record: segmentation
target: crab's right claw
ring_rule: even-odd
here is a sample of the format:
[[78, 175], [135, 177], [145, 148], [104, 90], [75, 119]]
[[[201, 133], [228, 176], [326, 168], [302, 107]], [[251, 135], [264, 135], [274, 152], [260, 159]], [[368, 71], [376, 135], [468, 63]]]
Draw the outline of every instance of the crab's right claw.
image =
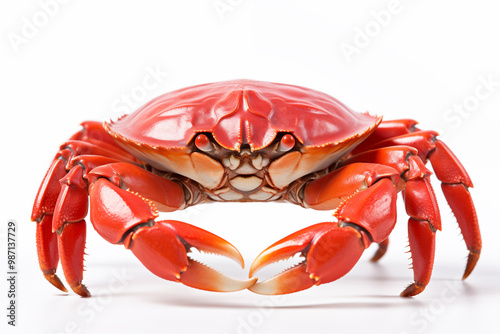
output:
[[277, 275], [262, 282], [257, 283], [249, 288], [253, 292], [266, 295], [283, 294], [295, 292], [306, 289], [312, 286], [330, 282], [340, 278], [350, 271], [359, 259], [365, 248], [365, 244], [369, 245], [371, 242], [367, 238], [365, 232], [355, 229], [353, 224], [320, 223], [298, 231], [273, 244], [261, 253], [254, 261], [251, 267], [249, 275], [253, 277], [254, 273], [271, 263], [287, 259], [299, 253], [304, 257], [304, 261], [295, 266], [284, 271]]
[[[156, 183], [158, 192], [150, 192], [149, 196], [156, 198], [165, 193], [172, 193], [176, 190], [173, 181], [163, 179], [126, 165], [119, 164], [111, 167], [108, 165], [94, 169], [89, 178], [93, 182], [89, 188], [91, 203], [90, 217], [96, 231], [106, 240], [114, 244], [122, 244], [133, 252], [136, 257], [154, 274], [164, 279], [182, 283], [189, 286], [208, 291], [236, 291], [248, 288], [255, 283], [255, 279], [243, 280], [232, 279], [190, 258], [188, 254], [193, 247], [202, 252], [225, 256], [237, 262], [243, 267], [243, 258], [236, 248], [228, 242], [212, 233], [192, 225], [183, 222], [171, 220], [155, 221], [159, 214], [152, 201], [143, 197], [132, 191], [123, 189], [112, 183], [108, 179], [96, 177], [104, 175], [111, 178], [118, 168], [124, 168], [123, 174], [139, 173], [142, 177], [139, 183], [148, 178], [150, 184]], [[167, 203], [171, 198], [162, 199], [162, 203]], [[128, 182], [136, 187], [136, 183]], [[97, 180], [93, 181], [94, 176]]]
[[189, 224], [177, 221], [168, 220], [155, 222], [152, 226], [145, 226], [140, 228], [125, 240], [125, 246], [131, 249], [135, 255], [151, 272], [160, 277], [168, 280], [180, 282], [188, 286], [209, 291], [228, 292], [246, 289], [253, 285], [257, 279], [239, 280], [228, 277], [209, 267], [188, 257], [188, 253], [193, 246], [201, 252], [211, 253], [231, 258], [243, 267], [244, 263], [241, 255], [233, 245], [214, 234]]

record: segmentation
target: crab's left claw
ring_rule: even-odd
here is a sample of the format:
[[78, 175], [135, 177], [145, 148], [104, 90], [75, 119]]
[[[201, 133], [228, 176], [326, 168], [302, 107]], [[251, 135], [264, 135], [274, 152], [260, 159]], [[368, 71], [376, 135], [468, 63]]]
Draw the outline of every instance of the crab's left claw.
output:
[[252, 278], [255, 272], [272, 263], [292, 257], [297, 253], [301, 253], [305, 260], [297, 265], [282, 272], [266, 281], [257, 283], [249, 288], [253, 292], [266, 295], [283, 294], [290, 293], [306, 289], [312, 286], [330, 282], [338, 279], [348, 273], [358, 260], [365, 249], [365, 241], [368, 245], [372, 242], [367, 240], [365, 232], [356, 229], [354, 224], [319, 223], [298, 231], [273, 244], [261, 253], [254, 261], [249, 274]]
[[[189, 257], [189, 252], [194, 248], [201, 252], [210, 253], [225, 256], [244, 266], [243, 258], [236, 248], [225, 240], [210, 232], [183, 222], [171, 220], [155, 221], [159, 214], [153, 200], [160, 203], [167, 208], [174, 205], [177, 198], [183, 198], [183, 192], [179, 185], [172, 181], [164, 179], [138, 168], [122, 164], [113, 164], [95, 168], [90, 174], [90, 216], [95, 229], [104, 239], [114, 244], [122, 244], [133, 252], [136, 257], [153, 273], [161, 278], [177, 282], [203, 290], [225, 292], [243, 290], [254, 284], [257, 279], [239, 280], [228, 277], [209, 267], [196, 261]], [[118, 186], [125, 179], [120, 175], [128, 173], [127, 187], [140, 190], [151, 199], [147, 199], [130, 189], [123, 189]], [[154, 183], [157, 187], [140, 188], [141, 183], [130, 180], [134, 172], [141, 175], [140, 180], [147, 180], [146, 186]]]
[[162, 278], [183, 283], [185, 285], [204, 290], [226, 292], [243, 290], [253, 285], [257, 279], [239, 280], [228, 277], [217, 271], [199, 262], [188, 257], [189, 250], [194, 247], [200, 251], [225, 256], [235, 261], [244, 267], [243, 258], [236, 248], [228, 242], [212, 233], [186, 223], [178, 221], [169, 220], [155, 222], [152, 226], [139, 229], [125, 242], [125, 246], [130, 249], [139, 260], [153, 273]]

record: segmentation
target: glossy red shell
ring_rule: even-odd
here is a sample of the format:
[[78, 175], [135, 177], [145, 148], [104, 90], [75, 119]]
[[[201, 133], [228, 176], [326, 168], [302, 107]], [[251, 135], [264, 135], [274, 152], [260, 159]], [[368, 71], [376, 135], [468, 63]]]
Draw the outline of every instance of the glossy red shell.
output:
[[366, 114], [356, 113], [334, 98], [321, 92], [297, 86], [248, 80], [236, 80], [199, 85], [169, 92], [154, 99], [133, 113], [109, 124], [109, 130], [130, 141], [155, 147], [174, 148], [183, 148], [200, 132], [210, 132], [216, 141], [227, 149], [238, 150], [243, 143], [248, 143], [253, 151], [269, 146], [279, 132], [291, 132], [304, 146], [322, 146], [338, 142], [361, 133], [374, 126], [379, 118]]

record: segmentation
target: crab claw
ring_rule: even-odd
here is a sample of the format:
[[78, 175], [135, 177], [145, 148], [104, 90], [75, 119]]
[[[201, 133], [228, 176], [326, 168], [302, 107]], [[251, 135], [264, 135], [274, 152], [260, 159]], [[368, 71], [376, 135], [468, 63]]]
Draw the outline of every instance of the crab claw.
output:
[[257, 279], [239, 280], [228, 277], [213, 269], [188, 257], [188, 253], [192, 247], [202, 252], [211, 253], [225, 256], [235, 261], [244, 267], [243, 258], [236, 248], [228, 242], [214, 234], [189, 224], [178, 221], [168, 220], [155, 222], [151, 225], [140, 228], [125, 240], [125, 246], [130, 249], [135, 255], [151, 272], [160, 277], [168, 280], [180, 282], [186, 285], [203, 290], [225, 292], [243, 290], [253, 285]]
[[272, 263], [289, 258], [299, 253], [304, 257], [304, 261], [293, 267], [285, 270], [277, 275], [262, 282], [258, 282], [249, 288], [253, 292], [266, 295], [285, 294], [303, 290], [312, 286], [330, 282], [338, 279], [350, 271], [360, 257], [365, 248], [366, 233], [357, 229], [356, 225], [347, 223], [319, 223], [298, 231], [273, 244], [261, 253], [254, 261], [250, 269], [249, 274], [252, 278], [255, 272]]

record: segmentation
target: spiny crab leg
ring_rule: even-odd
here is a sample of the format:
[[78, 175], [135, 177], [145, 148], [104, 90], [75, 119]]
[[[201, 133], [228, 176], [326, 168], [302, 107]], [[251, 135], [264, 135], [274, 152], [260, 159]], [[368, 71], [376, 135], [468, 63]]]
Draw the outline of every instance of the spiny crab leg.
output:
[[[401, 145], [407, 145], [418, 149], [418, 155], [424, 163], [429, 159], [437, 178], [442, 182], [441, 187], [446, 199], [456, 218], [465, 241], [469, 254], [463, 277], [464, 280], [470, 275], [479, 259], [482, 247], [482, 243], [478, 220], [475, 208], [469, 189], [474, 186], [466, 170], [458, 159], [446, 144], [436, 138], [438, 134], [433, 131], [416, 131], [415, 124], [417, 123], [410, 124], [410, 121], [400, 121], [404, 124], [411, 125], [407, 127], [407, 133], [394, 137], [383, 140], [371, 146], [372, 149], [377, 148], [381, 148], [390, 149], [386, 146]], [[398, 133], [404, 131], [405, 127], [400, 125]], [[390, 126], [386, 126], [385, 132], [390, 131]], [[398, 121], [392, 121], [392, 124], [398, 124]], [[373, 135], [377, 134], [376, 130]]]
[[52, 224], [54, 211], [61, 188], [59, 180], [63, 178], [66, 174], [65, 166], [65, 161], [56, 158], [52, 163], [46, 174], [36, 198], [32, 213], [32, 220], [37, 222], [36, 235], [36, 241], [39, 264], [44, 276], [49, 282], [62, 291], [68, 292], [64, 285], [56, 274], [59, 258], [57, 236], [52, 229]]
[[59, 256], [57, 234], [52, 232], [52, 215], [47, 214], [37, 223], [36, 234], [36, 241], [39, 264], [45, 278], [54, 286], [60, 290], [66, 292], [68, 291], [56, 273], [59, 260]]
[[482, 241], [475, 207], [468, 189], [473, 187], [472, 181], [465, 169], [450, 149], [441, 141], [435, 141], [436, 149], [431, 153], [429, 158], [438, 179], [442, 181], [441, 188], [457, 220], [469, 252], [468, 258], [465, 270], [462, 278], [465, 279], [470, 275], [479, 259], [482, 247]]
[[[353, 163], [366, 162], [382, 163], [396, 169], [401, 176], [399, 188], [403, 190], [403, 196], [405, 200], [406, 210], [409, 216], [408, 225], [409, 244], [413, 262], [414, 282], [400, 294], [405, 297], [413, 296], [423, 291], [430, 279], [434, 260], [435, 242], [435, 234], [437, 230], [441, 230], [441, 221], [437, 202], [430, 181], [431, 172], [426, 168], [423, 162], [418, 156], [419, 151], [409, 146], [399, 145], [369, 150], [354, 156], [342, 162], [342, 165], [348, 165]], [[419, 142], [419, 147], [425, 147], [425, 143]], [[422, 132], [416, 137], [421, 138]], [[402, 141], [408, 141], [407, 137]]]
[[[41, 184], [33, 206], [31, 219], [37, 222], [37, 230], [36, 235], [38, 256], [40, 267], [46, 279], [57, 288], [65, 292], [67, 291], [64, 285], [56, 274], [57, 266], [61, 256], [61, 262], [73, 267], [75, 271], [83, 270], [83, 259], [79, 265], [78, 257], [79, 253], [83, 254], [83, 245], [81, 250], [71, 246], [72, 244], [79, 245], [80, 240], [85, 238], [85, 227], [79, 227], [81, 234], [78, 236], [74, 235], [72, 241], [67, 237], [77, 225], [85, 225], [84, 219], [87, 213], [87, 183], [81, 179], [86, 177], [85, 172], [99, 165], [118, 161], [117, 159], [133, 162], [137, 162], [134, 157], [117, 146], [104, 142], [100, 142], [94, 138], [91, 143], [73, 139], [63, 144], [53, 161]], [[77, 276], [72, 283], [75, 290], [79, 290], [81, 295], [87, 295]], [[66, 256], [70, 250], [77, 256], [75, 260]], [[74, 224], [67, 229], [62, 238], [66, 224]], [[83, 136], [85, 131], [75, 134]], [[73, 197], [74, 202], [67, 196]], [[69, 240], [68, 246], [64, 244]]]

